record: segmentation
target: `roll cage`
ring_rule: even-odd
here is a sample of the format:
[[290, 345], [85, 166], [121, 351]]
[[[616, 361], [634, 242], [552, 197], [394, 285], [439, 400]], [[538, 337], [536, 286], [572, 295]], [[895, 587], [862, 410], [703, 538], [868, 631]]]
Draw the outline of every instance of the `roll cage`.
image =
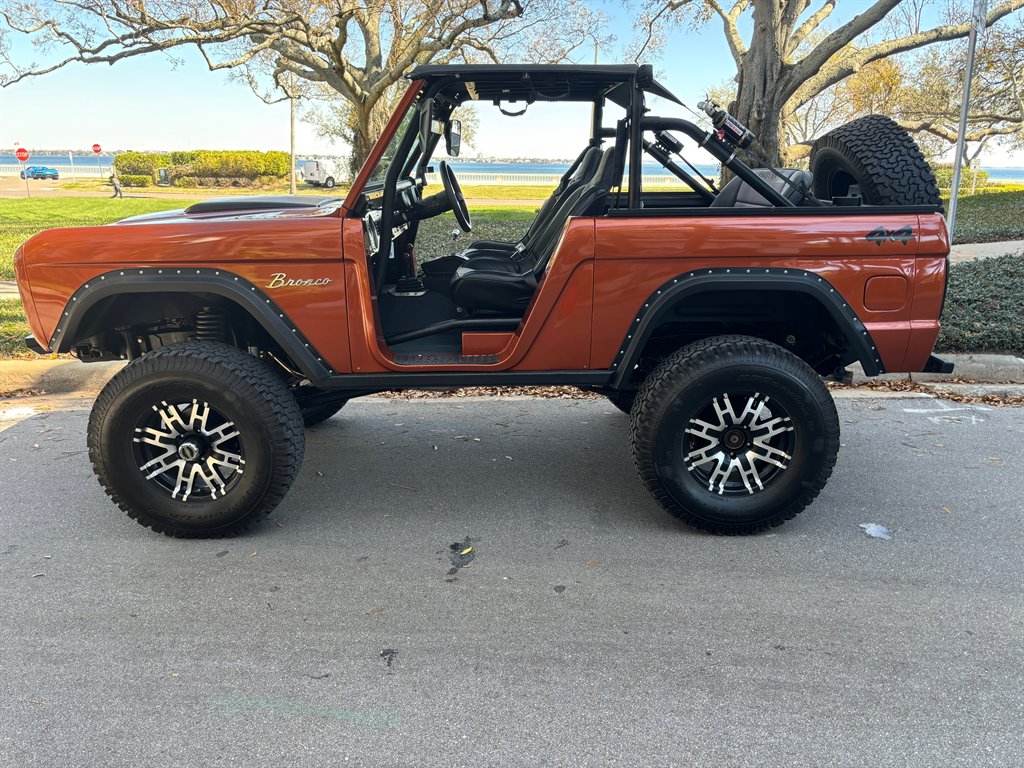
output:
[[[506, 105], [530, 105], [536, 102], [588, 102], [593, 105], [590, 142], [595, 145], [625, 129], [627, 153], [619, 159], [620, 172], [613, 185], [621, 190], [628, 160], [627, 194], [617, 194], [611, 208], [641, 209], [643, 157], [647, 155], [689, 186], [704, 203], [711, 203], [719, 191], [712, 185], [700, 182], [673, 159], [672, 154], [681, 155], [681, 143], [670, 134], [682, 132], [774, 206], [793, 209], [796, 205], [738, 157], [738, 150], [718, 131], [707, 129], [685, 119], [649, 115], [648, 96], [657, 96], [682, 106], [682, 102], [654, 78], [651, 65], [504, 65], [433, 65], [416, 68], [407, 77], [412, 84], [352, 189], [347, 207], [362, 216], [371, 197], [380, 193], [380, 233], [377, 255], [389, 252], [396, 222], [396, 200], [401, 188], [424, 185], [429, 162], [440, 136], [433, 133], [424, 148], [420, 129], [419, 112], [429, 102], [434, 117], [445, 122], [457, 107], [468, 102], [491, 102], [509, 116], [523, 113], [505, 109]], [[372, 182], [370, 177], [396, 139], [398, 143], [388, 162], [383, 182]], [[625, 110], [618, 126], [603, 126], [607, 104], [611, 103]]]

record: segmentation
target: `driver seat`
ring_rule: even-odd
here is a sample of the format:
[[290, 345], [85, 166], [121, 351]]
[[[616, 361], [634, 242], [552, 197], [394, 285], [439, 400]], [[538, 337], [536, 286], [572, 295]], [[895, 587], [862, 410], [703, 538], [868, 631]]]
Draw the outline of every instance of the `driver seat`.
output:
[[600, 215], [603, 211], [613, 182], [615, 166], [614, 160], [615, 148], [609, 148], [603, 152], [596, 168], [590, 179], [567, 195], [555, 210], [546, 226], [532, 240], [530, 245], [519, 259], [481, 255], [470, 258], [458, 269], [450, 284], [451, 294], [457, 306], [470, 312], [486, 312], [521, 315], [531, 300], [541, 278], [560, 240], [567, 221], [573, 216]]

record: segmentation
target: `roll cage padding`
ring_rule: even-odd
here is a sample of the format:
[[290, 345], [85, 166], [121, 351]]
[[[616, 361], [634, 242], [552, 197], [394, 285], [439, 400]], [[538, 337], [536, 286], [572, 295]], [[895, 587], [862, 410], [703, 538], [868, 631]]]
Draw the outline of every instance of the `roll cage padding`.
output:
[[[66, 352], [70, 350], [79, 328], [91, 309], [103, 299], [128, 294], [163, 293], [210, 293], [226, 298], [242, 308], [260, 325], [311, 381], [321, 380], [336, 373], [282, 309], [258, 286], [235, 274], [219, 269], [163, 266], [114, 270], [92, 278], [70, 297], [48, 345], [52, 352]], [[125, 318], [119, 318], [119, 325], [125, 323]]]
[[885, 372], [879, 352], [870, 333], [852, 308], [826, 279], [812, 272], [790, 268], [719, 267], [683, 273], [662, 285], [640, 308], [611, 366], [614, 371], [609, 385], [613, 389], [628, 388], [628, 382], [635, 368], [639, 363], [645, 346], [657, 328], [672, 316], [675, 310], [700, 293], [717, 290], [733, 292], [751, 290], [801, 293], [812, 297], [836, 323], [855, 357], [861, 364], [866, 375], [875, 376]]

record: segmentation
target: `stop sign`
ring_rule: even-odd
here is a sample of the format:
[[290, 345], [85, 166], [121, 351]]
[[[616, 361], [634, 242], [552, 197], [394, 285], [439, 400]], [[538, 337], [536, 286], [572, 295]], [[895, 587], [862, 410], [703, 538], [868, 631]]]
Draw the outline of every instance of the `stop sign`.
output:
[[16, 150], [15, 154], [17, 159], [21, 162], [25, 162], [29, 159], [30, 155], [29, 151], [22, 147]]
[[101, 147], [102, 146], [97, 143], [92, 145], [92, 150], [95, 154], [99, 154], [102, 150]]

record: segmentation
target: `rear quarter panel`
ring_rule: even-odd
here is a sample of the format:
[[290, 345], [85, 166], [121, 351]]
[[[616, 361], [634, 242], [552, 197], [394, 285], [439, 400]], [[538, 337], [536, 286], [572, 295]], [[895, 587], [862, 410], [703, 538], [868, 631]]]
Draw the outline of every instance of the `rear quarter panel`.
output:
[[[948, 241], [942, 216], [889, 213], [864, 215], [771, 215], [604, 218], [597, 220], [594, 305], [595, 315], [591, 354], [592, 368], [610, 366], [641, 306], [662, 284], [684, 273], [703, 268], [791, 268], [811, 271], [827, 279], [865, 324], [874, 339], [886, 371], [921, 370], [934, 345], [945, 282]], [[869, 310], [865, 305], [866, 282], [873, 276], [900, 276], [908, 282], [907, 297], [899, 306]], [[866, 237], [875, 230], [895, 232], [909, 226], [914, 235], [907, 241]]]

